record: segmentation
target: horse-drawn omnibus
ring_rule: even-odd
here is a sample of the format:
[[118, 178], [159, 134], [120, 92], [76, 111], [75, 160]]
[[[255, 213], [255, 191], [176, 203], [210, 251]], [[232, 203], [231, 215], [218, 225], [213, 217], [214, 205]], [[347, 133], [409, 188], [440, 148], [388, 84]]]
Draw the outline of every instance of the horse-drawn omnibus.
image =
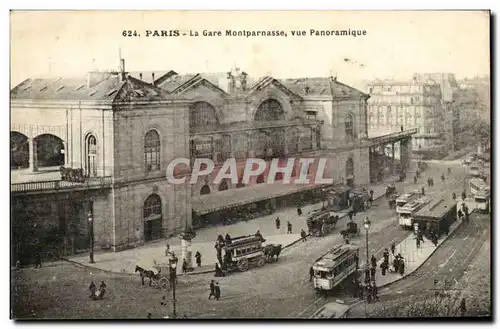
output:
[[229, 241], [225, 241], [222, 250], [224, 250], [223, 265], [223, 270], [227, 272], [233, 272], [237, 270], [242, 272], [247, 271], [251, 267], [260, 267], [273, 260], [275, 255], [277, 261], [282, 248], [281, 244], [276, 245], [272, 244], [264, 245], [265, 240], [260, 235], [252, 235], [233, 238]]
[[313, 278], [314, 289], [318, 292], [326, 293], [333, 290], [338, 285], [351, 275], [357, 272], [359, 265], [359, 248], [354, 245], [350, 244], [335, 247], [318, 259], [316, 261], [313, 266], [314, 273]]
[[331, 212], [327, 210], [320, 210], [314, 212], [308, 217], [307, 221], [307, 225], [309, 234], [316, 236], [323, 236], [333, 231], [336, 226], [339, 216], [336, 216]]
[[443, 195], [442, 197], [434, 198], [414, 214], [414, 220], [415, 226], [419, 226], [414, 230], [418, 230], [427, 235], [430, 232], [435, 233], [438, 238], [444, 231], [444, 233], [448, 232], [450, 226], [457, 218], [457, 205], [456, 201]]
[[409, 228], [413, 227], [413, 219], [414, 214], [422, 208], [432, 200], [430, 197], [422, 197], [418, 199], [410, 202], [401, 207], [398, 207], [396, 211], [398, 215], [399, 225], [400, 227]]

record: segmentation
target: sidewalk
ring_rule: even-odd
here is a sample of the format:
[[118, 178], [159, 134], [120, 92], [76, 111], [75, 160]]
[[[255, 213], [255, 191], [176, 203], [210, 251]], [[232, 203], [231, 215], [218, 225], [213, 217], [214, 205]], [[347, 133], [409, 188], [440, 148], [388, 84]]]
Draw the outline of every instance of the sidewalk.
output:
[[[378, 257], [377, 262], [377, 269], [375, 277], [377, 285], [379, 289], [390, 284], [400, 280], [417, 270], [434, 252], [463, 222], [457, 219], [450, 227], [449, 234], [444, 236], [438, 240], [437, 247], [429, 240], [424, 237], [424, 242], [421, 244], [421, 248], [417, 249], [416, 245], [415, 234], [411, 234], [404, 240], [400, 244], [396, 245], [396, 256], [399, 252], [404, 259], [405, 267], [404, 276], [396, 273], [387, 272], [385, 276], [382, 276], [380, 266], [383, 261], [383, 257]], [[360, 268], [363, 269], [366, 263], [365, 256], [360, 256]], [[390, 250], [390, 246], [388, 246], [390, 255], [389, 260], [391, 268], [392, 266], [393, 256]], [[364, 276], [361, 277], [364, 281]]]
[[[307, 205], [302, 208], [303, 214], [299, 216], [295, 208], [282, 209], [272, 214], [244, 222], [240, 222], [225, 226], [216, 226], [198, 230], [192, 242], [191, 248], [194, 266], [194, 256], [197, 250], [202, 254], [202, 268], [197, 268], [189, 274], [197, 274], [209, 272], [214, 270], [214, 265], [217, 261], [214, 245], [218, 234], [224, 235], [228, 233], [233, 237], [254, 234], [258, 229], [266, 240], [265, 244], [280, 244], [284, 247], [293, 243], [300, 239], [300, 230], [303, 229], [307, 232], [306, 220], [309, 213], [322, 207], [322, 202]], [[165, 252], [166, 244], [170, 244], [170, 248], [179, 258], [182, 263], [182, 256], [180, 243], [180, 238], [177, 237], [144, 245], [136, 248], [117, 252], [98, 252], [94, 255], [95, 263], [90, 265], [88, 261], [88, 254], [73, 255], [65, 259], [86, 266], [97, 268], [106, 271], [122, 273], [134, 273], [135, 267], [137, 265], [147, 269], [152, 269], [155, 261], [160, 264], [166, 261]], [[365, 186], [369, 191], [370, 187], [374, 192], [374, 199], [378, 199], [384, 196], [387, 184], [395, 181], [397, 177], [391, 177], [385, 181], [374, 186]], [[408, 182], [397, 182], [396, 186], [399, 192], [407, 185], [412, 185]], [[292, 224], [293, 234], [286, 234], [286, 226], [288, 220]], [[347, 216], [348, 208], [335, 214], [342, 218]], [[275, 219], [280, 216], [281, 225], [279, 231], [275, 225]], [[179, 272], [182, 270], [179, 265]]]

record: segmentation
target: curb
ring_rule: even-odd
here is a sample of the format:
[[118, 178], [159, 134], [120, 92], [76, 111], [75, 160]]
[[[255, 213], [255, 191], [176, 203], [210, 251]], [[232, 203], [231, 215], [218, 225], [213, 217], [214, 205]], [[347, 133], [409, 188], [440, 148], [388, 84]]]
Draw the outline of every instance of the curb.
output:
[[[409, 272], [405, 275], [400, 277], [397, 279], [393, 281], [380, 286], [376, 286], [380, 289], [385, 288], [406, 278], [411, 275], [424, 265], [427, 260], [432, 257], [433, 254], [437, 251], [440, 246], [439, 244], [439, 246], [435, 248], [423, 262], [410, 272]], [[459, 227], [464, 223], [464, 221], [460, 221], [460, 222], [452, 233], [449, 235], [447, 237], [441, 244], [449, 238], [450, 236], [454, 234]], [[358, 305], [359, 304], [365, 302], [362, 300], [358, 300], [358, 301], [354, 303], [349, 305], [351, 308]]]

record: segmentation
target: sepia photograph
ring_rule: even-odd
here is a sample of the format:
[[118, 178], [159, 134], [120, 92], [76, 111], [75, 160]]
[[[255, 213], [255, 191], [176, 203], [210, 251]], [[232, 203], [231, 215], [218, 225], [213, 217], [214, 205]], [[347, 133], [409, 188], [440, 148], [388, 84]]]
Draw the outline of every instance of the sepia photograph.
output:
[[491, 75], [490, 10], [396, 11], [10, 11], [10, 319], [15, 320], [176, 320], [255, 319], [361, 320], [372, 319], [427, 320], [431, 319], [492, 321]]

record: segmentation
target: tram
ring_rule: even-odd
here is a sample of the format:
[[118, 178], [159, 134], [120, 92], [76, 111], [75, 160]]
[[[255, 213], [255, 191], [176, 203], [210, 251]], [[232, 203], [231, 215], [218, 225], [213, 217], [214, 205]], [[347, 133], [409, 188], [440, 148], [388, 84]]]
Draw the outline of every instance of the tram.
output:
[[409, 202], [418, 199], [420, 195], [418, 191], [410, 191], [399, 196], [396, 200], [396, 209], [403, 206]]
[[413, 224], [414, 214], [427, 204], [432, 200], [430, 197], [422, 197], [410, 202], [401, 207], [397, 207], [397, 211], [399, 222], [399, 226], [406, 228], [412, 228]]
[[359, 248], [354, 245], [351, 244], [347, 245], [337, 246], [315, 261], [313, 268], [314, 274], [313, 279], [314, 289], [319, 293], [327, 293], [331, 291], [348, 277], [357, 271], [359, 266]]

